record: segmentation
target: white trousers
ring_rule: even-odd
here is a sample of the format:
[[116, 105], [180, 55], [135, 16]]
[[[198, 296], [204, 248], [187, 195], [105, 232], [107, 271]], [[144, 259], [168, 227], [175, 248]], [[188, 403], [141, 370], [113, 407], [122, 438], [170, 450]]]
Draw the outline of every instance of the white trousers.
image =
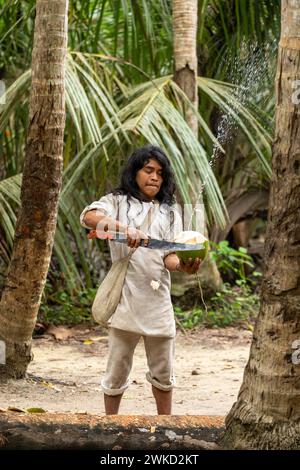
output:
[[[108, 395], [117, 395], [122, 394], [129, 385], [129, 376], [132, 366], [133, 357], [134, 351], [142, 335], [110, 327], [109, 330], [109, 353], [107, 367], [105, 375], [101, 381], [101, 387], [104, 393]], [[175, 379], [173, 371], [173, 366], [175, 338], [147, 336], [143, 336], [144, 343], [149, 371], [145, 374], [147, 379], [154, 387], [166, 391], [171, 390], [175, 384]]]

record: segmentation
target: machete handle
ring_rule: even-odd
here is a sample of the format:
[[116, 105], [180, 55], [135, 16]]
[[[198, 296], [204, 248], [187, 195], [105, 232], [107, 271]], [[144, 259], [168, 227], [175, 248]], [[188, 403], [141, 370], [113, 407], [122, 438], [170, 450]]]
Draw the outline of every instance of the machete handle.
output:
[[87, 238], [90, 239], [96, 238], [101, 239], [111, 239], [114, 237], [110, 234], [97, 234], [97, 232], [96, 230], [92, 230], [88, 233]]

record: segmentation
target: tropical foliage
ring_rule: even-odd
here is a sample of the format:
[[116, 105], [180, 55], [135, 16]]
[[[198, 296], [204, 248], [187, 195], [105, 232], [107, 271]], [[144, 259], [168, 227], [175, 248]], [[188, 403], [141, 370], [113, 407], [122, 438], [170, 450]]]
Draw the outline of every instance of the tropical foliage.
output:
[[[177, 198], [188, 203], [190, 193], [195, 203], [202, 188], [209, 224], [225, 225], [227, 213], [224, 199], [237, 184], [250, 185], [254, 180], [266, 185], [270, 174], [270, 147], [272, 139], [273, 99], [269, 86], [273, 71], [273, 51], [264, 56], [265, 44], [273, 42], [278, 30], [279, 7], [276, 1], [259, 2], [259, 22], [257, 9], [253, 17], [252, 1], [199, 1], [199, 110], [194, 109], [199, 121], [199, 139], [194, 138], [183, 117], [182, 102], [188, 100], [172, 79], [172, 19], [171, 2], [167, 0], [132, 2], [128, 0], [108, 1], [104, 0], [80, 1], [71, 0], [69, 42], [66, 83], [67, 120], [65, 134], [63, 186], [60, 200], [59, 215], [49, 279], [53, 286], [62, 286], [74, 297], [84, 288], [92, 288], [98, 280], [99, 266], [106, 270], [105, 246], [99, 241], [87, 242], [84, 229], [79, 226], [78, 217], [83, 207], [116, 185], [120, 169], [125, 159], [133, 148], [146, 142], [154, 142], [164, 148], [172, 160], [179, 190]], [[28, 114], [27, 107], [30, 85], [30, 67], [35, 1], [0, 1], [0, 73], [6, 85], [6, 92], [0, 107], [0, 241], [1, 273], [3, 277], [10, 257], [19, 201]], [[253, 40], [260, 46], [261, 61], [266, 65], [262, 79], [256, 85], [254, 98], [252, 83], [241, 80], [243, 66], [236, 66], [236, 77], [230, 76], [229, 63], [241, 64], [251, 63]], [[199, 177], [204, 186], [198, 188]], [[225, 51], [229, 51], [225, 60]]]

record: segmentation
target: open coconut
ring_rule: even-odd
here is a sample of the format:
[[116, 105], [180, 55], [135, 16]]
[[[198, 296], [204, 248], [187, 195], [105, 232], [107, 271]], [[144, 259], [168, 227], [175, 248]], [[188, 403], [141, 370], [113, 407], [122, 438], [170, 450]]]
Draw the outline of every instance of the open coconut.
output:
[[206, 256], [209, 249], [209, 243], [208, 239], [199, 232], [193, 231], [182, 231], [174, 238], [174, 242], [194, 245], [195, 244], [200, 244], [203, 246], [196, 250], [176, 251], [177, 256], [185, 262], [190, 258], [194, 259], [199, 257], [202, 261]]

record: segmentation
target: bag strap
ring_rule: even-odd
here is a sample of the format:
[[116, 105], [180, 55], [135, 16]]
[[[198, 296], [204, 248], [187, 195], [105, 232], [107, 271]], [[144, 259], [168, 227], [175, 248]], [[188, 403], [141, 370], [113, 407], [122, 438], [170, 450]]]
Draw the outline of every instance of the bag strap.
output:
[[154, 217], [158, 209], [159, 205], [159, 203], [155, 203], [154, 207], [152, 204], [143, 221], [137, 228], [138, 229], [144, 232], [147, 232], [149, 229], [154, 219]]
[[[138, 226], [136, 228], [141, 231], [146, 232], [148, 231], [154, 219], [156, 213], [159, 207], [159, 202], [151, 206], [144, 219], [142, 223]], [[137, 248], [131, 248], [131, 250], [129, 254], [130, 258]]]

